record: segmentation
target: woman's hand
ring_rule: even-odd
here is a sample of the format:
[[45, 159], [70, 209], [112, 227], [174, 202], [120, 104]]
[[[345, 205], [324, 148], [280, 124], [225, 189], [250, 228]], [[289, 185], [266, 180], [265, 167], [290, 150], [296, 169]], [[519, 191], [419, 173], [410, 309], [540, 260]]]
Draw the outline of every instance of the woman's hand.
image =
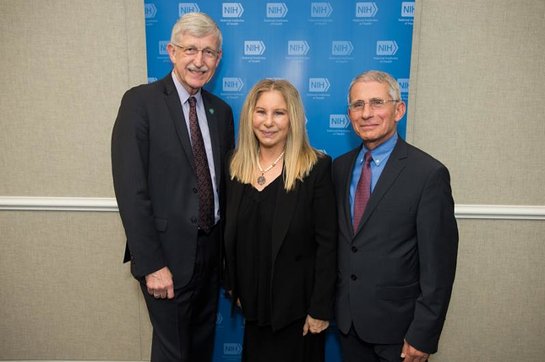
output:
[[307, 315], [303, 329], [303, 336], [307, 335], [308, 331], [309, 332], [313, 334], [317, 334], [320, 333], [328, 328], [329, 324], [329, 321], [315, 319], [309, 315]]
[[[226, 292], [229, 298], [232, 299], [233, 295], [232, 290], [227, 290]], [[240, 300], [238, 297], [236, 301], [236, 306], [241, 309], [242, 309], [241, 302], [240, 304]]]

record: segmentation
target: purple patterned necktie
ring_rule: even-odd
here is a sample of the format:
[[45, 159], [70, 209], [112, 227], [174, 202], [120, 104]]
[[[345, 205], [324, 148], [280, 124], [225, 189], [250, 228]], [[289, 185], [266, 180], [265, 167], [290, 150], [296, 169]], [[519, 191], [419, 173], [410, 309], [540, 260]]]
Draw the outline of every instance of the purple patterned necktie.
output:
[[370, 196], [371, 190], [371, 172], [370, 163], [372, 159], [371, 155], [371, 151], [367, 151], [364, 157], [365, 163], [359, 180], [357, 186], [354, 199], [353, 214], [353, 226], [354, 232], [356, 232], [360, 223], [368, 201]]
[[201, 131], [199, 126], [196, 109], [196, 97], [190, 97], [188, 101], [190, 106], [189, 115], [190, 133], [194, 158], [195, 168], [197, 178], [199, 201], [199, 216], [198, 227], [208, 233], [214, 224], [214, 206], [213, 191], [209, 167], [203, 139]]

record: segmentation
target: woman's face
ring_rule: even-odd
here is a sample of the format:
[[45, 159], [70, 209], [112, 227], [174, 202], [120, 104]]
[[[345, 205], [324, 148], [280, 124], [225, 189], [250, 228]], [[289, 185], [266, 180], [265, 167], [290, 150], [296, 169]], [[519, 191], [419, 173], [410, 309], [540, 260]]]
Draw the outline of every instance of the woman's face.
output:
[[279, 91], [273, 90], [262, 93], [257, 100], [255, 108], [252, 117], [252, 124], [254, 133], [258, 140], [261, 148], [268, 148], [272, 150], [280, 152], [284, 149], [289, 131], [290, 123], [288, 112], [287, 105], [283, 96]]

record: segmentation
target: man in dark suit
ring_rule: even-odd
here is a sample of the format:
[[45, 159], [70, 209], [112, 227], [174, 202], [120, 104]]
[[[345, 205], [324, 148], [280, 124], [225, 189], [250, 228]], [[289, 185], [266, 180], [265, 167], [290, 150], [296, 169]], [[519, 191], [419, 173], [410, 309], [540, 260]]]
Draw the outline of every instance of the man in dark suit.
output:
[[131, 260], [131, 272], [139, 282], [144, 295], [153, 329], [151, 361], [211, 361], [218, 295], [218, 276], [220, 256], [221, 216], [224, 183], [222, 167], [225, 155], [234, 145], [233, 117], [231, 108], [220, 99], [202, 88], [212, 77], [221, 59], [222, 35], [215, 22], [203, 13], [191, 13], [185, 15], [174, 25], [170, 43], [166, 46], [174, 69], [162, 80], [130, 89], [123, 97], [112, 135], [112, 162], [114, 186], [120, 213], [127, 239], [125, 261]]
[[340, 334], [341, 348], [345, 361], [426, 361], [430, 354], [436, 352], [439, 338], [444, 322], [450, 298], [456, 266], [458, 235], [450, 184], [450, 177], [447, 168], [434, 158], [399, 138], [396, 131], [397, 122], [403, 117], [406, 109], [396, 80], [386, 73], [372, 71], [356, 76], [349, 88], [349, 115], [354, 131], [363, 141], [361, 146], [341, 156], [334, 161], [333, 176], [337, 199], [339, 230], [339, 274], [336, 302], [336, 319]]

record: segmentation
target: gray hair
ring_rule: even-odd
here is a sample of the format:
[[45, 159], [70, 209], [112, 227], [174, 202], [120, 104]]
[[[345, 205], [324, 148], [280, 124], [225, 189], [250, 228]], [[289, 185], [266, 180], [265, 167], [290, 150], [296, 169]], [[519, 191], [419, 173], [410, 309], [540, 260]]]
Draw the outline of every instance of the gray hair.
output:
[[348, 101], [350, 104], [350, 93], [352, 88], [356, 83], [360, 82], [364, 82], [373, 81], [383, 84], [387, 84], [389, 88], [389, 94], [392, 99], [397, 100], [401, 100], [401, 94], [398, 82], [389, 74], [385, 72], [375, 70], [371, 70], [360, 74], [355, 77], [350, 84], [348, 92]]
[[171, 42], [179, 44], [181, 41], [184, 34], [188, 34], [199, 38], [214, 34], [217, 38], [217, 50], [221, 50], [222, 46], [222, 35], [219, 28], [212, 18], [204, 13], [190, 12], [192, 13], [187, 13], [180, 18], [173, 27], [171, 35]]

